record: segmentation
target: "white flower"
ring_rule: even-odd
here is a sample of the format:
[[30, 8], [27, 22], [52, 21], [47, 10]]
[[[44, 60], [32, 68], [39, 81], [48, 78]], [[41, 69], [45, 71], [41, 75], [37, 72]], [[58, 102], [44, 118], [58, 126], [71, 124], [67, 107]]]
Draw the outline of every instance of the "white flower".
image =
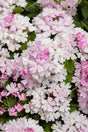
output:
[[30, 105], [31, 104], [25, 104], [24, 107], [26, 113], [29, 113], [31, 108]]
[[53, 132], [63, 132], [62, 128], [62, 124], [59, 120], [59, 123], [57, 120], [55, 125], [54, 123], [51, 127], [53, 130]]
[[19, 131], [22, 130], [26, 131], [24, 130], [29, 127], [30, 128], [34, 130], [32, 131], [39, 132], [44, 132], [43, 128], [40, 126], [39, 127], [38, 121], [34, 120], [30, 118], [28, 120], [24, 117], [25, 118], [19, 118], [16, 120], [14, 119], [7, 122], [3, 124], [3, 130], [6, 131], [12, 128], [14, 129], [14, 128]]
[[11, 44], [7, 44], [9, 50], [13, 52], [16, 50], [17, 50], [22, 46], [13, 42], [9, 43]]
[[16, 0], [16, 5], [18, 6], [25, 7], [27, 4], [26, 0]]

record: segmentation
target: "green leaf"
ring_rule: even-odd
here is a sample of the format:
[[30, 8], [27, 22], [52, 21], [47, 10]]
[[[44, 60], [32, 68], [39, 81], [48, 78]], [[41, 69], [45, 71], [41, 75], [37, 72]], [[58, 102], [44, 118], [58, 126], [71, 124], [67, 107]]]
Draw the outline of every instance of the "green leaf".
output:
[[70, 111], [70, 113], [75, 111], [76, 109], [77, 111], [78, 105], [79, 104], [72, 104], [71, 102], [70, 107], [69, 113]]
[[14, 107], [15, 106], [17, 102], [16, 103], [16, 98], [13, 96], [9, 96], [5, 99], [3, 99], [3, 108], [7, 109], [6, 110], [11, 107]]
[[32, 3], [37, 1], [35, 0], [25, 0], [28, 2], [26, 3]]
[[88, 18], [88, 6], [83, 6], [85, 7], [81, 7], [83, 8], [81, 9], [83, 17], [86, 19]]
[[26, 42], [24, 43], [20, 43], [21, 47], [20, 48], [21, 51], [24, 50], [28, 49], [27, 48], [27, 42], [30, 41], [34, 41], [34, 40], [36, 36], [35, 32], [34, 31], [29, 33], [28, 32], [28, 37]]
[[52, 124], [50, 123], [48, 123], [44, 125], [44, 128], [45, 132], [52, 132], [51, 127]]
[[10, 57], [7, 58], [9, 59], [14, 59], [14, 52], [9, 51]]
[[77, 21], [74, 22], [74, 23], [76, 27], [81, 27], [82, 29], [82, 26], [81, 22]]
[[80, 4], [82, 1], [83, 0], [78, 0], [78, 4]]
[[28, 41], [34, 41], [34, 40], [36, 36], [35, 32], [34, 31], [29, 33], [28, 34]]
[[74, 16], [73, 16], [75, 27], [82, 27], [82, 25], [80, 21], [79, 15], [77, 14]]
[[26, 117], [27, 119], [32, 118], [32, 116], [29, 112], [27, 115], [26, 113]]
[[38, 14], [37, 12], [32, 13], [34, 12], [30, 13], [29, 12], [27, 16], [30, 18], [36, 17]]
[[85, 23], [87, 22], [81, 21], [83, 27], [88, 31], [88, 24]]
[[66, 83], [71, 83], [73, 75], [73, 73], [68, 73], [66, 77], [66, 80], [63, 81]]
[[18, 6], [13, 9], [13, 13], [20, 13], [24, 12], [24, 9], [22, 7]]
[[2, 115], [0, 115], [0, 122], [5, 122], [13, 119], [17, 119], [18, 118], [14, 116], [10, 116], [9, 117], [8, 112], [6, 112]]
[[25, 16], [28, 16], [30, 18], [37, 16], [42, 10], [43, 9], [39, 6], [41, 5], [35, 2], [31, 2], [33, 3], [29, 3], [24, 9], [25, 9], [25, 12], [21, 13]]
[[38, 120], [40, 120], [40, 115], [36, 114], [34, 114], [33, 119]]
[[62, 3], [61, 2], [61, 0], [53, 0], [58, 4]]
[[17, 113], [18, 116], [20, 117], [24, 117], [25, 112], [24, 108], [22, 111]]
[[65, 67], [67, 70], [67, 72], [73, 72], [75, 67], [74, 61], [70, 59], [71, 60], [66, 60], [65, 63]]
[[25, 11], [32, 13], [37, 12], [39, 12], [42, 8], [39, 6], [41, 5], [35, 2], [31, 3], [33, 4], [29, 4], [25, 7]]
[[73, 88], [70, 94], [71, 99], [72, 98], [75, 98], [77, 94], [77, 87]]
[[24, 50], [28, 49], [27, 48], [27, 42], [23, 43], [20, 43], [21, 47], [20, 48], [21, 51]]

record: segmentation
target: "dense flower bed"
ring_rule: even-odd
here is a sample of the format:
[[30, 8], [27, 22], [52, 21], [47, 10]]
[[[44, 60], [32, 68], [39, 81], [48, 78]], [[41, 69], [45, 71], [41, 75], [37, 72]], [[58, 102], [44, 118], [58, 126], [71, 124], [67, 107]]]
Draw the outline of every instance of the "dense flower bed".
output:
[[88, 32], [87, 22], [88, 16], [86, 12], [88, 9], [88, 2], [83, 0], [54, 0], [56, 1], [50, 0], [1, 0], [0, 3], [0, 132], [88, 132], [88, 73]]

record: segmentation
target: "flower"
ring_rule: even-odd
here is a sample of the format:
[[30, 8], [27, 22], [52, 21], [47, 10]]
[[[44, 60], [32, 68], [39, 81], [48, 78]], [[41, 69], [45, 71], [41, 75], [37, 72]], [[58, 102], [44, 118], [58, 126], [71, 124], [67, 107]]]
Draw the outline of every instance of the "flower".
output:
[[22, 93], [21, 95], [18, 95], [19, 99], [22, 100], [26, 100], [26, 94]]
[[9, 14], [7, 18], [4, 18], [5, 22], [6, 22], [10, 23], [14, 21], [14, 14]]
[[9, 94], [12, 93], [19, 91], [18, 90], [17, 86], [16, 88], [16, 83], [12, 83], [12, 81], [9, 86], [9, 83], [6, 87], [6, 88], [9, 92]]
[[1, 93], [1, 96], [6, 96], [7, 95], [7, 91], [5, 90], [4, 89]]
[[15, 104], [15, 108], [18, 112], [22, 111], [23, 108], [23, 104], [22, 106], [19, 102], [16, 106]]
[[45, 48], [44, 51], [40, 51], [40, 56], [39, 54], [40, 59], [45, 59], [46, 61], [49, 57], [49, 50]]
[[43, 128], [40, 126], [39, 127], [38, 121], [34, 120], [30, 118], [27, 120], [24, 116], [23, 118], [19, 118], [16, 120], [14, 119], [5, 123], [4, 123], [3, 127], [4, 125], [3, 130], [7, 132], [12, 132], [13, 130], [13, 132], [17, 131], [18, 132], [18, 131], [22, 132], [26, 131], [24, 132], [30, 132], [28, 131], [33, 132], [44, 132]]
[[28, 127], [24, 130], [27, 132], [33, 132], [35, 131], [31, 128]]
[[17, 116], [17, 112], [16, 112], [14, 107], [12, 107], [8, 109], [9, 115], [12, 116]]
[[4, 115], [3, 114], [5, 111], [5, 109], [1, 107], [0, 108], [0, 115]]

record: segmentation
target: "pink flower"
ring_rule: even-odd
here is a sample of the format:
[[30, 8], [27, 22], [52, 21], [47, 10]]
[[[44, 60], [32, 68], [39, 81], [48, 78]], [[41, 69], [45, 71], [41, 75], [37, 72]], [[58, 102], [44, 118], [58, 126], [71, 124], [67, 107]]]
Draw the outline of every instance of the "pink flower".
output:
[[25, 130], [25, 132], [33, 132], [35, 131], [31, 128], [27, 127]]
[[80, 32], [76, 34], [76, 36], [77, 38], [82, 37], [82, 33]]
[[12, 83], [12, 81], [9, 86], [9, 83], [6, 87], [6, 88], [9, 92], [10, 93], [17, 92], [18, 90], [16, 86], [16, 83]]
[[14, 95], [16, 97], [18, 97], [19, 93], [20, 92], [15, 92], [11, 94]]
[[76, 34], [76, 37], [78, 45], [79, 48], [83, 48], [84, 50], [85, 46], [85, 42], [83, 41], [82, 41], [84, 37], [83, 37], [81, 33], [80, 32]]
[[34, 80], [31, 74], [29, 72], [27, 76], [22, 79], [25, 79], [20, 82], [26, 87], [28, 87], [29, 85], [29, 87], [33, 86], [33, 84]]
[[13, 78], [13, 81], [17, 82], [17, 77], [15, 75]]
[[1, 96], [6, 96], [7, 95], [7, 91], [5, 90], [4, 89], [1, 93]]
[[0, 107], [0, 114], [1, 116], [4, 112], [5, 111], [4, 108]]
[[23, 104], [22, 106], [19, 102], [16, 106], [15, 104], [15, 108], [19, 113], [23, 108]]
[[14, 107], [10, 108], [8, 110], [10, 116], [17, 116], [17, 112], [16, 112]]
[[88, 79], [86, 77], [85, 79], [81, 79], [81, 83], [83, 86], [88, 87]]
[[18, 95], [19, 99], [22, 100], [26, 100], [26, 94], [22, 93], [21, 95]]
[[80, 132], [84, 132], [84, 130], [80, 128], [77, 130]]
[[21, 72], [21, 73], [24, 78], [27, 74], [27, 72], [24, 68]]
[[82, 69], [87, 69], [88, 67], [88, 61], [84, 61], [82, 64]]
[[49, 50], [45, 48], [44, 51], [41, 51], [39, 57], [40, 55], [40, 59], [45, 59], [46, 61], [49, 57]]
[[73, 7], [74, 7], [76, 3], [75, 0], [67, 0], [63, 1], [63, 0], [61, 2], [62, 7], [64, 7], [64, 8], [68, 7], [68, 6], [72, 8]]
[[78, 41], [78, 47], [84, 49], [85, 48], [84, 41], [80, 41], [82, 40]]
[[14, 19], [14, 14], [9, 13], [11, 14], [7, 15], [9, 16], [4, 19], [4, 20], [9, 23], [13, 21]]
[[62, 13], [60, 13], [59, 16], [63, 18], [64, 14]]
[[2, 78], [7, 79], [7, 73], [3, 72], [5, 73], [2, 73], [2, 77], [1, 75]]
[[2, 97], [0, 94], [0, 102]]
[[81, 76], [83, 77], [87, 77], [87, 70], [83, 69], [82, 70], [82, 75]]

